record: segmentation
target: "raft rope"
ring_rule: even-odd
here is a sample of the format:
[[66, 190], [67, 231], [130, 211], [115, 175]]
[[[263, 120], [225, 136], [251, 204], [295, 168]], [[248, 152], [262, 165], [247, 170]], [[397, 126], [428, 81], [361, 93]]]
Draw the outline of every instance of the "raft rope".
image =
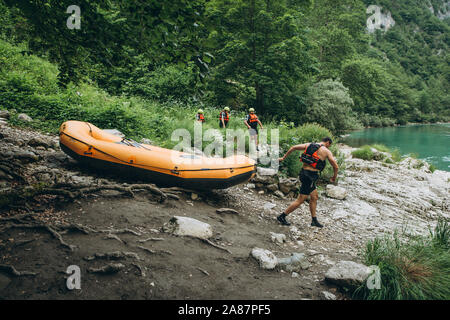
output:
[[[195, 169], [188, 169], [180, 170], [176, 167], [173, 169], [164, 168], [146, 165], [144, 164], [139, 164], [139, 166], [141, 166], [162, 170], [166, 170], [170, 171], [174, 173], [182, 171], [194, 171], [223, 170], [228, 169], [230, 170], [248, 168], [253, 167], [255, 166], [246, 166], [234, 168], [221, 168], [213, 169], [209, 168]], [[86, 145], [91, 149], [97, 150], [99, 152], [127, 164], [138, 165], [135, 163], [123, 160], [117, 157], [99, 149], [85, 142], [73, 137], [62, 131], [61, 130], [60, 135], [63, 134], [72, 139]]]

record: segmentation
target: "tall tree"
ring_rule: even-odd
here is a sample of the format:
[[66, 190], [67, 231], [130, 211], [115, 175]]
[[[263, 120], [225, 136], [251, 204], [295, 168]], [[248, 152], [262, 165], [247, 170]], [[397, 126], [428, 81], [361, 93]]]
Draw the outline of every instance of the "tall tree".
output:
[[[248, 104], [254, 106], [259, 113], [281, 114], [288, 109], [296, 108], [295, 99], [288, 99], [294, 95], [298, 84], [314, 72], [314, 60], [309, 53], [310, 46], [301, 27], [302, 15], [298, 10], [298, 6], [294, 8], [289, 6], [292, 1], [281, 0], [212, 0], [207, 7], [207, 14], [212, 24], [218, 26], [210, 35], [210, 40], [216, 48], [215, 52], [217, 68], [214, 81], [217, 88], [228, 93], [233, 99], [233, 88], [252, 94], [247, 99]], [[219, 99], [227, 98], [222, 96], [219, 91]], [[308, 0], [302, 3], [309, 4]]]

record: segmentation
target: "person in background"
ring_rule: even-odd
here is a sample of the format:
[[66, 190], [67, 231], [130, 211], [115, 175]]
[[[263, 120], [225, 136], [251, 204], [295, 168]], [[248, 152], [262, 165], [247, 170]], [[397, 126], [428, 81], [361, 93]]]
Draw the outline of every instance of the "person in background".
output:
[[254, 108], [249, 108], [249, 113], [246, 117], [244, 121], [249, 130], [251, 140], [253, 140], [256, 146], [256, 148], [259, 152], [258, 143], [258, 124], [260, 125], [261, 129], [263, 129], [263, 125], [262, 124], [255, 113], [255, 112]]
[[202, 123], [205, 122], [205, 117], [204, 119], [203, 111], [202, 109], [198, 109], [198, 111], [196, 115], [196, 121], [198, 121]]
[[229, 115], [230, 109], [229, 107], [225, 107], [221, 112], [219, 116], [219, 127], [222, 128], [226, 128], [229, 121]]

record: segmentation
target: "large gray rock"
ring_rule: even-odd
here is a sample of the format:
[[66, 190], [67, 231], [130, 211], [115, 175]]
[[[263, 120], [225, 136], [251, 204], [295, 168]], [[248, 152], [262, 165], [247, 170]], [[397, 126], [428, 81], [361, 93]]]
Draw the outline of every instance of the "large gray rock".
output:
[[284, 194], [288, 194], [291, 191], [293, 191], [297, 189], [299, 185], [299, 180], [295, 178], [284, 178], [286, 179], [281, 179], [279, 182], [279, 190], [283, 192]]
[[260, 175], [258, 172], [252, 180], [251, 181], [258, 187], [262, 187], [258, 184], [265, 185], [274, 184], [278, 183], [278, 177], [275, 175]]
[[0, 110], [0, 118], [7, 119], [11, 118], [10, 117], [10, 114], [8, 110]]
[[278, 189], [278, 185], [274, 183], [275, 184], [271, 184], [267, 186], [267, 189], [273, 192], [277, 191]]
[[20, 113], [18, 116], [18, 120], [26, 122], [31, 122], [32, 120], [32, 118], [26, 114], [24, 113]]
[[354, 288], [359, 286], [364, 283], [364, 282], [370, 274], [370, 269], [366, 266], [362, 264], [357, 263], [350, 261], [340, 261], [327, 271], [325, 275], [325, 279], [330, 282], [335, 284], [341, 287], [348, 288]]
[[41, 146], [47, 148], [52, 146], [52, 142], [47, 141], [39, 137], [34, 137], [27, 142], [27, 143], [29, 146], [36, 147]]
[[271, 251], [259, 248], [253, 248], [250, 255], [258, 261], [261, 268], [270, 270], [275, 268], [277, 266], [278, 260], [277, 258]]
[[181, 236], [189, 236], [202, 239], [206, 239], [210, 238], [213, 234], [212, 227], [208, 224], [198, 220], [188, 217], [174, 216], [168, 223], [163, 226], [163, 231], [166, 232]]
[[347, 192], [344, 188], [330, 184], [326, 186], [326, 195], [331, 198], [342, 200], [346, 198], [347, 194]]
[[311, 267], [311, 264], [307, 259], [304, 253], [293, 253], [290, 257], [286, 258], [278, 258], [278, 266], [284, 269], [289, 272], [298, 272], [302, 270], [305, 270]]

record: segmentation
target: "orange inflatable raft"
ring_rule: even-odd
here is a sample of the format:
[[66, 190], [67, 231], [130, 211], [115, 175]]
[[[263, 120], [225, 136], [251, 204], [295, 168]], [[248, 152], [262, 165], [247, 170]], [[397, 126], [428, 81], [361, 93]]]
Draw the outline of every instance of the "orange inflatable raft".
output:
[[60, 144], [62, 150], [73, 158], [97, 169], [120, 174], [132, 179], [149, 181], [162, 186], [177, 186], [194, 189], [223, 189], [249, 180], [255, 173], [255, 161], [243, 155], [237, 155], [225, 158], [212, 158], [161, 148], [155, 146], [143, 144], [108, 133], [87, 122], [75, 121], [67, 121], [61, 125], [59, 132]]

